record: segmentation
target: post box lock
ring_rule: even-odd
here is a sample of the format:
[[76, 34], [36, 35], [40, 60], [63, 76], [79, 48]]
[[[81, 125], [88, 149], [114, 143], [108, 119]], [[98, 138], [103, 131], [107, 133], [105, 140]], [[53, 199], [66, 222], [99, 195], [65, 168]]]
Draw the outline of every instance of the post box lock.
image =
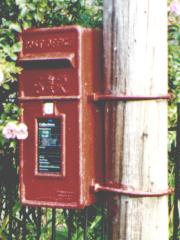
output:
[[95, 30], [74, 26], [67, 27], [62, 27], [34, 29], [30, 29], [23, 31], [20, 35], [20, 39], [22, 43], [22, 50], [19, 56], [19, 64], [22, 66], [23, 70], [19, 77], [19, 104], [23, 108], [22, 121], [27, 124], [29, 135], [26, 141], [22, 141], [20, 145], [20, 194], [22, 203], [28, 205], [71, 208], [83, 208], [94, 203], [97, 199], [97, 194], [91, 190], [92, 182], [101, 182], [102, 176], [103, 144], [103, 123], [102, 112], [98, 105], [88, 99], [94, 92], [102, 92], [101, 59], [102, 38], [100, 30]]

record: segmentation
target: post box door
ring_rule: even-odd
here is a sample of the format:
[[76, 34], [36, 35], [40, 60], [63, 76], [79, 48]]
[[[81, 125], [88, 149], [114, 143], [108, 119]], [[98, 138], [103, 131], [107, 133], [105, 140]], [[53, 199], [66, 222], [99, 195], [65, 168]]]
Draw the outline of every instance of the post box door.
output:
[[[67, 206], [78, 207], [81, 203], [80, 176], [80, 168], [79, 161], [75, 161], [79, 158], [79, 150], [80, 146], [79, 137], [79, 110], [78, 112], [79, 104], [77, 101], [72, 102], [54, 102], [54, 114], [50, 115], [44, 113], [44, 103], [37, 104], [37, 102], [23, 103], [24, 115], [24, 121], [27, 125], [29, 130], [29, 137], [22, 143], [23, 145], [22, 157], [26, 161], [21, 163], [21, 177], [23, 178], [23, 182], [21, 185], [21, 191], [23, 195], [22, 200], [24, 200], [26, 204], [43, 205], [48, 206]], [[26, 191], [26, 189], [31, 189], [30, 191]], [[25, 184], [26, 188], [22, 189]]]

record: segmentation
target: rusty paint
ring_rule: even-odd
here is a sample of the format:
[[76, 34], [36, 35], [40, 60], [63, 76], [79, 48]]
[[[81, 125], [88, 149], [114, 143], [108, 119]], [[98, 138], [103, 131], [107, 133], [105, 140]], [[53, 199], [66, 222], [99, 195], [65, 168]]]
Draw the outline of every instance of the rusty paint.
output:
[[[75, 26], [61, 27], [37, 29], [30, 29], [23, 31], [20, 37], [23, 46], [22, 51], [19, 56], [19, 63], [23, 70], [19, 77], [19, 103], [23, 110], [21, 121], [26, 123], [29, 131], [29, 137], [20, 143], [20, 194], [22, 203], [27, 205], [68, 208], [83, 208], [96, 202], [96, 194], [91, 187], [95, 182], [101, 182], [103, 174], [102, 172], [103, 150], [103, 110], [96, 104], [89, 100], [89, 96], [94, 92], [103, 92], [101, 56], [102, 39], [100, 30], [95, 30]], [[38, 172], [38, 153], [38, 138], [38, 120], [44, 118], [59, 119], [61, 132], [60, 142], [63, 146], [61, 150], [60, 171], [47, 173], [42, 172]], [[44, 103], [54, 103], [51, 115], [44, 113]]]

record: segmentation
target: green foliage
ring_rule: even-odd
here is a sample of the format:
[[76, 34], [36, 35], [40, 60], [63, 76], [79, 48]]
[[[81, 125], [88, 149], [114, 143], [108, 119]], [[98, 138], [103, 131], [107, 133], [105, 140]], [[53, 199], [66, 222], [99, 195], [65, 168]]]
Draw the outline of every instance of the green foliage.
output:
[[100, 27], [102, 22], [102, 0], [96, 0], [93, 5], [88, 4], [88, 1], [84, 0], [9, 0], [1, 0], [0, 5], [0, 71], [3, 72], [4, 79], [2, 83], [0, 83], [0, 93], [1, 97], [0, 106], [0, 146], [2, 147], [5, 142], [2, 136], [2, 130], [6, 123], [12, 119], [14, 120], [19, 118], [20, 112], [17, 107], [16, 102], [16, 87], [17, 75], [21, 72], [21, 68], [17, 66], [16, 62], [17, 58], [17, 54], [21, 49], [21, 45], [18, 41], [18, 33], [27, 28], [32, 27], [46, 27], [73, 24], [77, 24], [89, 27]]
[[169, 26], [169, 31], [168, 29], [169, 37], [169, 45], [168, 64], [169, 62], [168, 68], [169, 86], [169, 90], [173, 95], [173, 99], [170, 103], [169, 114], [169, 122], [170, 126], [171, 126], [175, 125], [176, 121], [176, 103], [180, 101], [180, 25], [175, 23], [170, 25]]
[[[5, 108], [9, 107], [9, 105], [6, 107], [5, 105], [8, 101], [8, 97], [11, 92], [16, 92], [16, 87], [14, 83], [17, 79], [17, 74], [19, 74], [21, 70], [16, 63], [17, 58], [17, 54], [21, 49], [21, 45], [18, 41], [18, 33], [27, 28], [32, 27], [45, 27], [65, 25], [72, 24], [77, 24], [82, 25], [88, 27], [97, 27], [101, 26], [102, 20], [102, 0], [96, 0], [92, 6], [88, 4], [88, 1], [82, 0], [21, 0], [1, 0], [0, 5], [0, 71], [2, 71], [4, 75], [4, 80], [0, 87], [1, 98], [0, 109], [2, 113]], [[6, 117], [6, 113], [3, 113], [3, 116], [0, 116], [1, 122], [1, 126], [9, 120], [9, 116]], [[15, 104], [16, 103], [12, 103], [12, 109]], [[5, 103], [3, 107], [1, 103]], [[12, 115], [13, 119], [15, 117]], [[16, 115], [17, 119], [19, 117]]]
[[[18, 34], [24, 29], [31, 27], [47, 27], [65, 25], [76, 24], [88, 27], [101, 27], [102, 21], [102, 0], [95, 0], [93, 5], [88, 4], [88, 1], [84, 0], [1, 0], [0, 3], [0, 239], [8, 239], [8, 233], [10, 217], [13, 218], [13, 239], [21, 239], [22, 217], [22, 212], [23, 210], [19, 202], [18, 193], [18, 156], [17, 141], [5, 139], [2, 133], [4, 126], [9, 122], [13, 121], [18, 122], [21, 112], [17, 104], [17, 75], [21, 72], [21, 68], [17, 64], [17, 58], [18, 54], [21, 50], [21, 45], [18, 39]], [[36, 231], [37, 227], [36, 222], [36, 209], [30, 209], [29, 207], [27, 214], [29, 217], [26, 226], [26, 240], [36, 239]], [[51, 211], [48, 209], [43, 209], [43, 224], [40, 239], [45, 240], [51, 238], [51, 221], [49, 220], [51, 216]], [[58, 214], [57, 239], [67, 239], [67, 222], [65, 222], [66, 217], [61, 210]], [[98, 226], [100, 219], [94, 218], [89, 231], [91, 231]], [[80, 227], [77, 238], [73, 234], [73, 239], [82, 239], [83, 233], [82, 227]], [[74, 225], [75, 230], [77, 226]]]
[[[172, 95], [173, 97], [171, 101], [169, 103], [169, 115], [168, 113], [169, 121], [169, 128], [176, 126], [177, 118], [177, 104], [180, 100], [180, 27], [179, 23], [180, 17], [178, 16], [173, 15], [171, 11], [169, 11], [168, 33], [168, 73], [169, 87], [169, 91]], [[174, 149], [176, 144], [175, 139], [175, 133], [171, 132], [169, 132], [169, 147], [170, 159], [173, 160], [174, 153]], [[169, 4], [173, 3], [169, 0]]]
[[[24, 29], [31, 27], [47, 27], [64, 25], [77, 24], [87, 27], [102, 27], [102, 0], [94, 0], [92, 5], [88, 3], [88, 0], [0, 0], [0, 73], [3, 73], [3, 82], [0, 81], [0, 200], [0, 239], [8, 239], [9, 208], [11, 209], [14, 220], [14, 239], [21, 239], [20, 230], [22, 222], [21, 213], [22, 209], [18, 201], [18, 169], [17, 144], [15, 140], [7, 140], [3, 137], [2, 132], [3, 127], [10, 121], [18, 121], [21, 111], [17, 105], [17, 76], [21, 71], [16, 62], [18, 53], [21, 49], [21, 45], [18, 40], [18, 34]], [[180, 33], [179, 16], [175, 16], [169, 10], [168, 39], [169, 45], [168, 62], [169, 93], [170, 91], [174, 97], [169, 104], [169, 127], [176, 126], [176, 104], [180, 99]], [[170, 132], [169, 137], [169, 155], [170, 159], [169, 166], [169, 182], [172, 187], [174, 184], [174, 150], [176, 145], [174, 132]], [[58, 212], [57, 239], [67, 239], [67, 222], [63, 219], [67, 219], [66, 213]], [[98, 228], [101, 222], [101, 216], [98, 214], [94, 214], [89, 222], [88, 235], [88, 239], [95, 239], [99, 240], [102, 238], [93, 235]], [[26, 240], [35, 239], [36, 226], [34, 216], [37, 213], [29, 210], [29, 221], [27, 225], [27, 233]], [[40, 239], [45, 240], [50, 238], [50, 222], [44, 218], [43, 226]], [[83, 239], [83, 225], [78, 226], [74, 220], [73, 232], [73, 240]], [[172, 219], [173, 199], [170, 199], [170, 226], [172, 226]], [[11, 205], [7, 201], [6, 196], [11, 196]], [[46, 216], [51, 214], [49, 210], [43, 210]], [[79, 215], [80, 222], [83, 223], [83, 217]], [[168, 0], [168, 4], [171, 4], [172, 0]], [[99, 209], [95, 209], [97, 213]], [[78, 227], [79, 231], [75, 231]]]
[[[180, 102], [180, 27], [179, 23], [180, 21], [180, 16], [179, 16], [171, 11], [171, 7], [174, 2], [175, 4], [175, 1], [173, 1], [169, 0], [170, 8], [168, 15], [168, 51], [168, 72], [169, 88], [169, 92], [172, 94], [173, 98], [169, 103], [169, 115], [168, 113], [169, 121], [169, 127], [170, 129], [174, 128], [177, 124], [177, 103]], [[169, 185], [172, 187], [176, 186], [175, 185], [175, 181], [174, 176], [175, 168], [176, 148], [176, 132], [174, 131], [169, 131], [169, 141], [168, 145], [169, 153]], [[174, 196], [170, 196], [172, 197], [169, 197], [169, 239], [173, 239], [173, 224], [174, 202]], [[179, 236], [180, 234], [180, 228], [179, 230]], [[180, 239], [180, 235], [179, 238], [177, 239]]]
[[86, 1], [76, 0], [68, 1], [70, 0], [33, 0], [35, 1], [29, 0], [16, 0], [16, 5], [19, 10], [18, 21], [24, 29], [33, 26], [41, 27], [65, 25], [73, 24], [77, 24], [82, 25], [88, 27], [93, 27], [100, 26], [102, 21], [102, 7], [100, 6], [100, 2], [102, 5], [102, 1], [95, 1], [93, 6], [87, 5]]

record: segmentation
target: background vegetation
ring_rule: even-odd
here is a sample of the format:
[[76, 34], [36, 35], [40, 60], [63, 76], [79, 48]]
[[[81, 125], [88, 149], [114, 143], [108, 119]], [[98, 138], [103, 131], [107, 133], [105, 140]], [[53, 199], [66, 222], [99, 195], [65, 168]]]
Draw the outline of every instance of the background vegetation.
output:
[[[16, 140], [12, 139], [5, 139], [3, 135], [3, 130], [7, 123], [12, 122], [18, 122], [21, 111], [17, 105], [17, 76], [21, 71], [16, 62], [18, 53], [21, 49], [21, 45], [18, 41], [18, 33], [27, 28], [34, 27], [47, 27], [64, 25], [77, 24], [88, 27], [100, 27], [102, 23], [102, 0], [95, 0], [92, 5], [88, 3], [90, 1], [68, 0], [1, 0], [0, 3], [0, 239], [22, 239], [22, 231], [23, 225], [26, 225], [25, 239], [36, 239], [37, 217], [37, 210], [32, 208], [23, 209], [19, 202], [18, 191], [18, 156], [17, 152], [18, 144]], [[56, 234], [59, 239], [67, 239], [68, 212], [60, 210], [57, 214], [56, 230]], [[41, 240], [51, 239], [51, 224], [52, 214], [50, 209], [42, 209], [42, 226], [40, 236]], [[71, 227], [73, 234], [71, 239], [83, 239], [83, 212], [77, 212], [71, 217], [75, 218], [74, 223]], [[89, 227], [88, 232], [89, 239], [98, 239], [98, 235], [93, 235], [100, 222], [100, 216], [97, 209], [93, 208], [91, 212]], [[23, 217], [25, 214], [28, 220], [25, 224]]]
[[[168, 1], [169, 6], [168, 9], [168, 71], [169, 87], [169, 91], [173, 97], [169, 104], [169, 115], [168, 113], [169, 121], [169, 177], [169, 185], [174, 187], [175, 183], [174, 173], [176, 165], [175, 166], [176, 158], [176, 136], [177, 114], [177, 103], [180, 102], [180, 1]], [[169, 197], [169, 225], [170, 239], [173, 239], [172, 234], [173, 236], [174, 215], [173, 217], [174, 209], [174, 196]], [[177, 230], [177, 238], [180, 239], [180, 225]], [[180, 208], [179, 211], [180, 214]]]
[[[21, 111], [17, 105], [17, 76], [21, 71], [16, 62], [18, 53], [21, 49], [21, 45], [18, 41], [18, 33], [27, 28], [32, 27], [44, 27], [77, 24], [90, 27], [102, 27], [102, 0], [95, 0], [90, 5], [88, 0], [1, 0], [0, 3], [0, 239], [7, 239], [9, 228], [9, 221], [13, 221], [11, 225], [13, 228], [13, 239], [21, 239], [20, 230], [22, 222], [22, 215], [24, 211], [20, 205], [18, 195], [18, 156], [17, 152], [18, 144], [16, 140], [9, 140], [4, 138], [2, 131], [8, 122], [18, 122]], [[179, 100], [180, 96], [180, 4], [178, 1], [168, 1], [168, 15], [169, 19], [168, 23], [169, 51], [168, 57], [169, 63], [168, 67], [169, 85], [169, 90], [173, 95], [173, 100], [170, 101], [169, 108], [169, 129], [176, 125], [176, 104]], [[172, 187], [174, 184], [174, 161], [176, 141], [175, 132], [169, 132], [169, 182]], [[29, 210], [29, 222], [27, 225], [26, 239], [35, 239], [35, 231], [34, 218], [35, 212]], [[66, 220], [62, 215], [65, 217], [66, 213], [61, 212], [58, 219], [60, 228], [59, 233], [62, 239], [67, 239], [66, 229], [62, 227]], [[50, 239], [50, 229], [49, 224], [44, 217], [44, 226], [41, 235], [41, 239]], [[170, 224], [170, 239], [172, 238], [173, 208], [173, 200], [171, 197], [169, 202]], [[90, 230], [91, 234], [100, 222], [100, 215], [97, 214], [97, 217], [93, 217]], [[79, 230], [79, 236], [74, 236], [74, 239], [81, 239], [83, 233]], [[51, 214], [48, 210], [44, 209], [44, 216]], [[10, 220], [10, 215], [14, 217]], [[80, 220], [83, 217], [79, 215]]]

